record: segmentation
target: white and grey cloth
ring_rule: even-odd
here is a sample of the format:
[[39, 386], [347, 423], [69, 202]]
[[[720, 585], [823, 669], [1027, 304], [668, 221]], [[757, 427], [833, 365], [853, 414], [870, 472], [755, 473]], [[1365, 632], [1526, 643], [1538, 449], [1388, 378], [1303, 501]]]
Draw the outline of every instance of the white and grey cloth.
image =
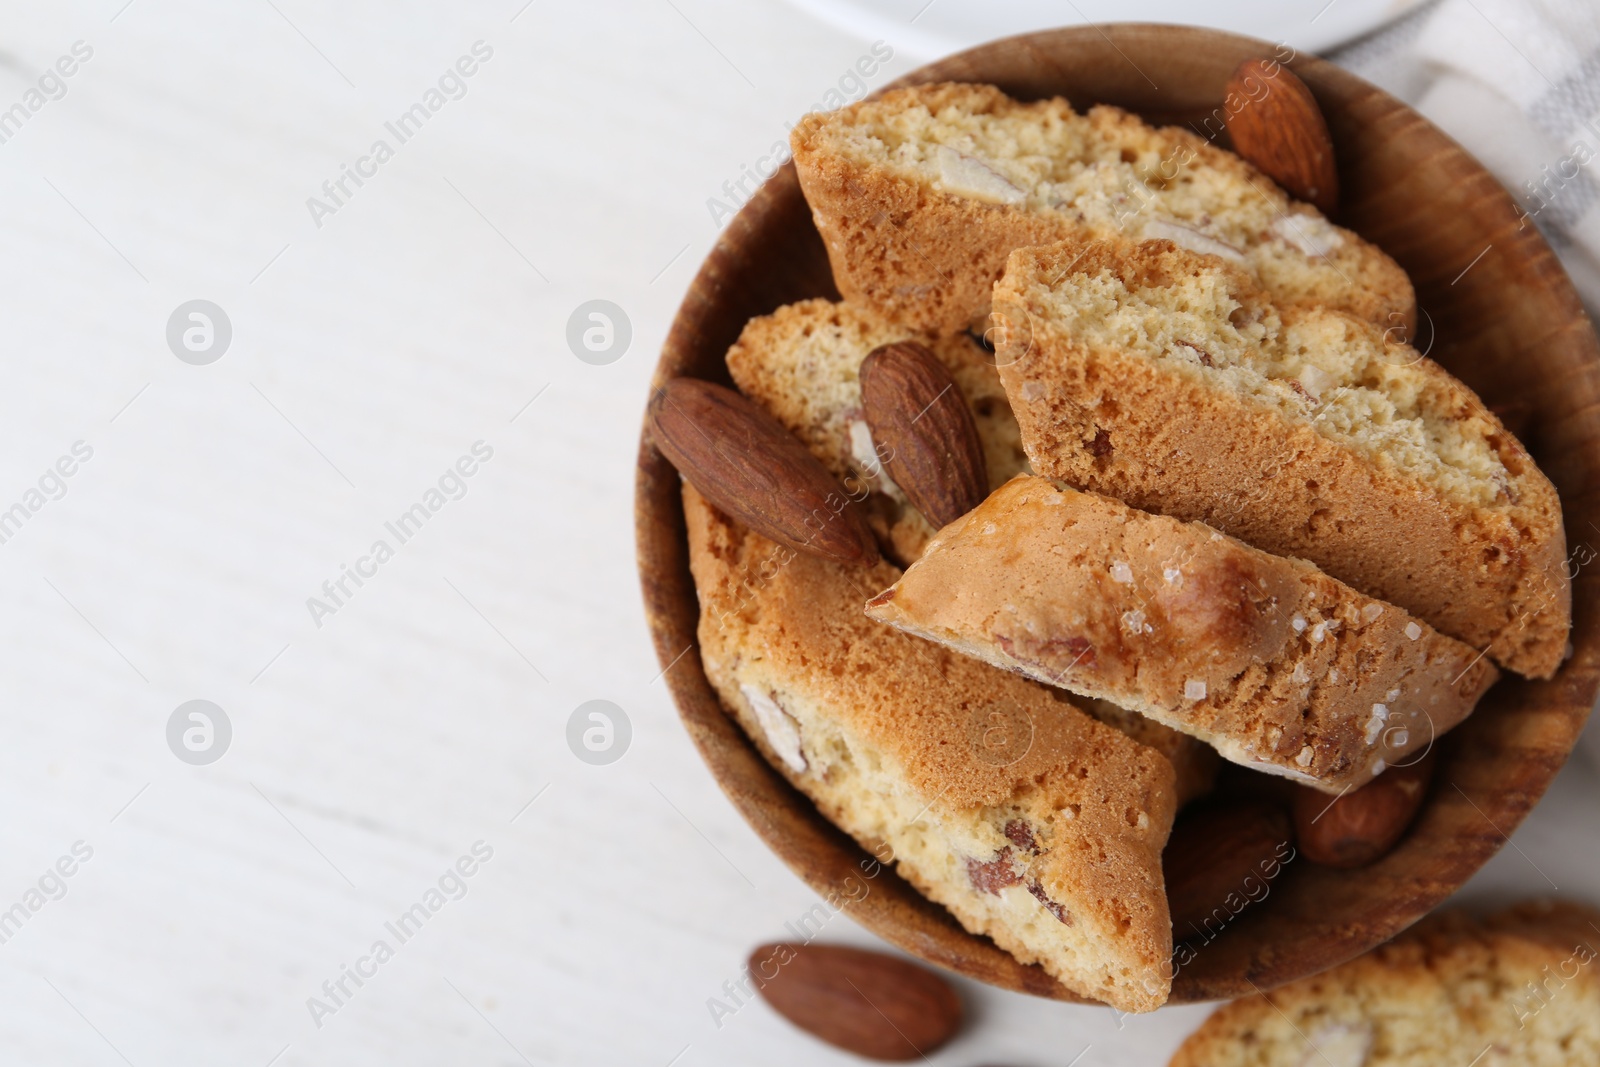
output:
[[1555, 248], [1593, 315], [1600, 307], [1600, 0], [1437, 0], [1371, 36], [1332, 53], [1329, 58], [1406, 101], [1472, 152], [1516, 196], [1529, 224], [1538, 227]]

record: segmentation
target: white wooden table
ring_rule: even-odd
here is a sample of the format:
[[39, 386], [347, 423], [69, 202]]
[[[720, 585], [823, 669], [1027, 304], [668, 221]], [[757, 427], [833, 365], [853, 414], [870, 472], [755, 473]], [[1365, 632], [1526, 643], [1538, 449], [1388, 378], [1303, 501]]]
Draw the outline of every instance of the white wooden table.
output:
[[[47, 5], [11, 1], [0, 26], [0, 111], [0, 271], [8, 387], [0, 396], [0, 678], [8, 733], [0, 752], [0, 1062], [23, 1064], [786, 1064], [847, 1062], [756, 1004], [715, 1026], [707, 1007], [755, 943], [775, 937], [816, 898], [756, 840], [721, 796], [677, 724], [647, 639], [636, 586], [630, 512], [635, 441], [649, 373], [675, 304], [718, 230], [707, 208], [870, 48], [785, 6], [748, 7], [729, 0], [314, 5], [305, 0], [77, 0]], [[1117, 1064], [1158, 1063], [1206, 1013], [1190, 1007], [1127, 1020], [963, 984], [975, 1024], [934, 1063]], [[1596, 773], [1574, 763], [1515, 839], [1466, 891], [1481, 899], [1550, 889], [1600, 896]], [[592, 767], [568, 750], [568, 715], [593, 698], [616, 702], [632, 722], [632, 743], [620, 762]], [[616, 302], [631, 322], [631, 346], [613, 363], [582, 362], [565, 341], [573, 309], [594, 298]], [[232, 736], [220, 760], [195, 766], [168, 747], [168, 719], [191, 699], [222, 708]], [[168, 345], [168, 318], [190, 300], [212, 301], [232, 326], [225, 352], [196, 319], [187, 362]], [[841, 917], [824, 936], [864, 944], [874, 940]], [[869, 80], [877, 86], [910, 66], [897, 56]]]

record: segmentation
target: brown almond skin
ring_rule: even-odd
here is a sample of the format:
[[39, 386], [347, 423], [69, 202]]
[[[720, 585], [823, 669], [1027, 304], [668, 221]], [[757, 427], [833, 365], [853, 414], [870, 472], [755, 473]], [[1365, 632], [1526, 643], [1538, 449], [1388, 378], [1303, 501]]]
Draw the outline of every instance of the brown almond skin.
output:
[[864, 359], [859, 372], [864, 412], [875, 444], [888, 450], [883, 463], [912, 504], [937, 528], [943, 528], [977, 506], [987, 495], [987, 475], [982, 446], [971, 410], [948, 369], [923, 344], [907, 341], [877, 347]]
[[1291, 820], [1283, 807], [1261, 799], [1231, 799], [1203, 803], [1186, 810], [1175, 825], [1162, 858], [1175, 941], [1212, 937], [1232, 916], [1269, 893], [1273, 881], [1295, 856]]
[[1432, 751], [1413, 764], [1392, 767], [1362, 787], [1335, 799], [1305, 786], [1298, 786], [1294, 802], [1294, 819], [1300, 848], [1308, 860], [1323, 866], [1347, 869], [1369, 866], [1394, 848], [1411, 824], [1427, 794], [1435, 759]]
[[677, 378], [658, 389], [647, 407], [651, 436], [656, 447], [700, 493], [721, 511], [763, 536], [795, 550], [843, 562], [873, 564], [879, 559], [878, 547], [857, 504], [835, 478], [796, 438], [753, 402], [731, 389], [698, 379]]
[[1242, 62], [1227, 84], [1224, 98], [1230, 108], [1235, 99], [1246, 103], [1227, 118], [1227, 127], [1236, 153], [1267, 175], [1292, 196], [1310, 203], [1329, 216], [1338, 208], [1339, 188], [1333, 145], [1325, 118], [1306, 84], [1275, 60], [1253, 59]]
[[955, 990], [938, 975], [902, 959], [883, 953], [836, 945], [776, 943], [759, 946], [748, 959], [749, 972], [763, 998], [783, 1017], [825, 1042], [867, 1058], [885, 1061], [907, 1061], [926, 1057], [956, 1034], [962, 1022], [963, 1009]]

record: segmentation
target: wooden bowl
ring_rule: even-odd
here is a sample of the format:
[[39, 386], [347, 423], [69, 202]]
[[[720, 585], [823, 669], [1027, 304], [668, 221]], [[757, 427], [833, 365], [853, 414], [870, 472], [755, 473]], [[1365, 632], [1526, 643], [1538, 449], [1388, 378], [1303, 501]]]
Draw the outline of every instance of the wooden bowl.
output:
[[[1560, 491], [1575, 568], [1600, 547], [1600, 345], [1562, 266], [1504, 189], [1458, 145], [1404, 104], [1331, 64], [1304, 55], [1287, 64], [1308, 84], [1324, 109], [1337, 149], [1344, 200], [1337, 220], [1378, 244], [1411, 273], [1423, 313], [1418, 341], [1431, 355], [1503, 413]], [[1566, 761], [1600, 686], [1600, 621], [1595, 610], [1599, 565], [1577, 568], [1573, 654], [1552, 682], [1504, 679], [1485, 697], [1474, 715], [1444, 739], [1431, 796], [1402, 845], [1366, 870], [1340, 871], [1292, 862], [1262, 902], [1245, 911], [1175, 976], [1173, 1003], [1236, 997], [1325, 970], [1394, 936], [1458, 888], [1502, 846]], [[638, 561], [655, 647], [684, 724], [717, 781], [764, 842], [819, 893], [838, 891], [866, 854], [768, 766], [717, 701], [694, 649], [698, 605], [688, 566], [678, 476], [644, 435], [639, 452], [636, 505]], [[1273, 56], [1271, 44], [1199, 28], [1124, 24], [1043, 32], [991, 43], [924, 67], [896, 85], [947, 80], [989, 82], [1024, 100], [1062, 94], [1080, 108], [1101, 102], [1119, 105], [1156, 122], [1199, 122], [1220, 106], [1228, 75], [1245, 58]], [[836, 296], [824, 250], [790, 164], [768, 181], [728, 226], [686, 295], [666, 341], [654, 381], [688, 375], [727, 382], [724, 354], [748, 319], [805, 297]], [[1078, 999], [1036, 966], [1023, 965], [887, 874], [848, 912], [857, 922], [917, 957], [998, 987], [1066, 1000]], [[1530, 893], [1547, 888], [1530, 872]]]

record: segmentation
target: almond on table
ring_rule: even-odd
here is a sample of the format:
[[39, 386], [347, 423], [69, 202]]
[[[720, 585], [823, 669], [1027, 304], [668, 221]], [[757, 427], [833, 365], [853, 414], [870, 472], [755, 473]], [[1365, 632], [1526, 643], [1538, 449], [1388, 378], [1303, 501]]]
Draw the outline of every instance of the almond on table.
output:
[[922, 1059], [944, 1045], [958, 1032], [964, 1016], [961, 1001], [949, 983], [930, 970], [890, 954], [840, 945], [805, 943], [777, 943], [759, 946], [750, 956], [747, 969], [761, 996], [782, 1016], [823, 1041], [866, 1058], [894, 1062]]

